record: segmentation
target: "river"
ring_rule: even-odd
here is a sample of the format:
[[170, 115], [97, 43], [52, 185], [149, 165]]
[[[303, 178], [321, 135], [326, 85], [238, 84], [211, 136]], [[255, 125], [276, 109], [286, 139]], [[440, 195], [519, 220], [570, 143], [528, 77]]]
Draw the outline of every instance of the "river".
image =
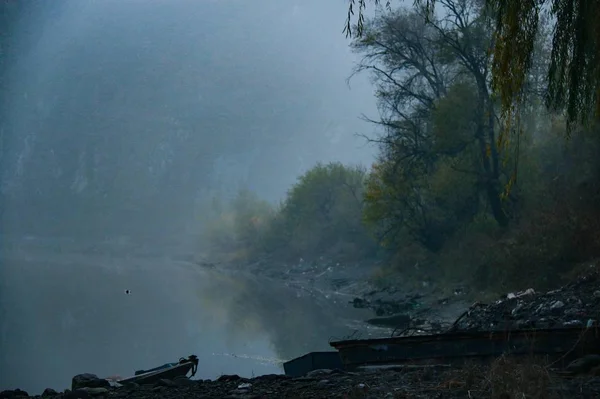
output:
[[281, 281], [259, 278], [245, 273], [198, 267], [193, 263], [162, 256], [133, 256], [117, 251], [75, 251], [69, 246], [54, 245], [52, 250], [27, 243], [10, 244], [5, 240], [0, 256], [0, 390], [18, 387], [37, 394], [47, 387], [61, 390], [69, 386], [72, 375], [88, 372], [103, 376], [115, 375], [128, 376], [136, 370], [153, 367], [194, 353], [201, 359], [196, 378], [215, 378], [223, 374], [247, 376], [282, 372], [281, 362], [313, 350], [330, 350], [328, 340], [348, 335], [364, 314], [339, 301], [315, 297], [306, 291], [289, 288]]

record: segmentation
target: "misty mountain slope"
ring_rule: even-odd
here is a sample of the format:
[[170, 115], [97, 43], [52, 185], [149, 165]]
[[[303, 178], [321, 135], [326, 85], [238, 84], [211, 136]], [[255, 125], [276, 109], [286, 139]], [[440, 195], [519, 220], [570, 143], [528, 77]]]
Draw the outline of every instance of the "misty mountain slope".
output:
[[[94, 230], [120, 230], [124, 218], [137, 233], [151, 230], [153, 234], [187, 228], [199, 200], [213, 192], [246, 185], [272, 200], [278, 199], [301, 170], [317, 162], [332, 159], [355, 162], [370, 161], [373, 152], [362, 139], [355, 138], [357, 116], [374, 108], [366, 80], [356, 80], [351, 91], [344, 81], [351, 71], [354, 59], [347, 49], [347, 41], [330, 24], [329, 16], [336, 15], [339, 7], [333, 6], [317, 17], [311, 11], [318, 3], [287, 4], [271, 1], [257, 7], [238, 1], [228, 3], [183, 1], [166, 4], [158, 1], [127, 3], [112, 1], [59, 2], [26, 4], [16, 15], [12, 34], [2, 39], [10, 50], [3, 64], [2, 150], [2, 194], [25, 230], [39, 230], [60, 220], [64, 230], [77, 230], [79, 234], [90, 234]], [[148, 222], [146, 215], [151, 215], [161, 229]], [[16, 216], [5, 216], [13, 224]]]

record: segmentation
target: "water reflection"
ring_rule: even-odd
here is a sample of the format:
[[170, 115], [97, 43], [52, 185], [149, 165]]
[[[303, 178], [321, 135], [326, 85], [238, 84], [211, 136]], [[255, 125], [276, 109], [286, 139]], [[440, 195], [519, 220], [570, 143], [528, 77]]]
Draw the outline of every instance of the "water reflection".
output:
[[[309, 351], [330, 350], [329, 340], [347, 335], [351, 330], [347, 322], [365, 316], [346, 304], [334, 303], [333, 299], [328, 300], [322, 297], [314, 297], [306, 290], [287, 288], [278, 281], [255, 279], [237, 274], [233, 276], [223, 274], [212, 278], [218, 279], [219, 283], [200, 293], [200, 301], [204, 304], [206, 309], [215, 310], [223, 309], [218, 306], [211, 306], [211, 301], [220, 300], [226, 304], [227, 330], [228, 339], [241, 341], [250, 334], [266, 335], [279, 359], [288, 360], [301, 355]], [[228, 287], [219, 294], [217, 290]]]
[[0, 388], [20, 387], [33, 392], [39, 392], [47, 387], [62, 389], [68, 386], [73, 375], [84, 371], [102, 375], [130, 375], [134, 370], [155, 366], [194, 353], [200, 357], [199, 378], [214, 378], [222, 374], [234, 373], [246, 376], [281, 372], [280, 359], [286, 360], [311, 350], [329, 350], [327, 339], [334, 335], [348, 332], [331, 307], [316, 303], [314, 299], [285, 288], [278, 283], [262, 281], [246, 276], [207, 271], [174, 262], [107, 258], [76, 257], [63, 254], [39, 257], [28, 255], [28, 259], [9, 257], [2, 259], [2, 273], [0, 297], [2, 345], [0, 359]]

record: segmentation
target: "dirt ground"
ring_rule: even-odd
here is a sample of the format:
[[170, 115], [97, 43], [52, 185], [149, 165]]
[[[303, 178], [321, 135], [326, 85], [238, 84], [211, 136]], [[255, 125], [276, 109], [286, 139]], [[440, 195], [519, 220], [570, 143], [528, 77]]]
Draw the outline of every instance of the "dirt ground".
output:
[[[174, 381], [162, 380], [153, 386], [131, 386], [115, 388], [98, 388], [86, 390], [67, 391], [63, 393], [47, 392], [42, 397], [73, 399], [80, 398], [187, 398], [211, 398], [248, 399], [271, 398], [329, 398], [352, 399], [387, 398], [397, 399], [446, 398], [489, 398], [498, 399], [545, 398], [600, 398], [600, 378], [590, 374], [570, 377], [561, 376], [538, 362], [525, 360], [518, 364], [507, 358], [500, 358], [490, 365], [484, 366], [468, 365], [462, 368], [449, 369], [442, 366], [405, 369], [401, 368], [358, 372], [346, 372], [335, 370], [316, 370], [304, 377], [292, 378], [279, 375], [268, 375], [250, 379], [244, 379], [237, 376], [223, 376], [213, 381], [196, 381], [188, 380]], [[18, 393], [3, 392], [0, 399], [20, 397]]]

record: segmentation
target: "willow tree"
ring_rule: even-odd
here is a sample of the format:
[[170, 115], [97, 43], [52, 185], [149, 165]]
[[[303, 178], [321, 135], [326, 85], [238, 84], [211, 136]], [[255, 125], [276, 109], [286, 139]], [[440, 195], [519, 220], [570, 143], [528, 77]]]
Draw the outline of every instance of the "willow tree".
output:
[[451, 235], [457, 226], [473, 217], [482, 201], [500, 226], [505, 226], [510, 222], [501, 198], [501, 193], [508, 177], [499, 152], [498, 133], [501, 129], [496, 116], [495, 101], [490, 90], [489, 56], [488, 49], [494, 33], [485, 9], [478, 0], [442, 0], [445, 17], [433, 16], [427, 24], [422, 10], [391, 12], [365, 22], [363, 35], [352, 42], [352, 49], [362, 55], [355, 72], [369, 72], [376, 90], [380, 119], [373, 122], [383, 128], [383, 132], [376, 140], [380, 149], [379, 160], [368, 184], [366, 220], [382, 225], [381, 236], [385, 241], [394, 240], [404, 231], [430, 251], [439, 250], [443, 245], [445, 237]]
[[[518, 111], [523, 99], [523, 86], [532, 67], [532, 55], [542, 16], [546, 12], [555, 23], [552, 41], [551, 58], [547, 71], [548, 85], [545, 101], [547, 106], [554, 111], [564, 112], [569, 133], [578, 124], [586, 124], [600, 116], [600, 0], [484, 0], [491, 9], [495, 18], [495, 39], [491, 49], [493, 54], [492, 75], [493, 88], [501, 102], [503, 115], [509, 122]], [[383, 0], [349, 0], [349, 11], [344, 32], [350, 36], [361, 36], [364, 24], [364, 12], [369, 1], [376, 5], [381, 5]], [[414, 0], [415, 6], [424, 7], [429, 14], [433, 13], [435, 4], [444, 0]], [[385, 5], [391, 8], [391, 0], [386, 0]]]

